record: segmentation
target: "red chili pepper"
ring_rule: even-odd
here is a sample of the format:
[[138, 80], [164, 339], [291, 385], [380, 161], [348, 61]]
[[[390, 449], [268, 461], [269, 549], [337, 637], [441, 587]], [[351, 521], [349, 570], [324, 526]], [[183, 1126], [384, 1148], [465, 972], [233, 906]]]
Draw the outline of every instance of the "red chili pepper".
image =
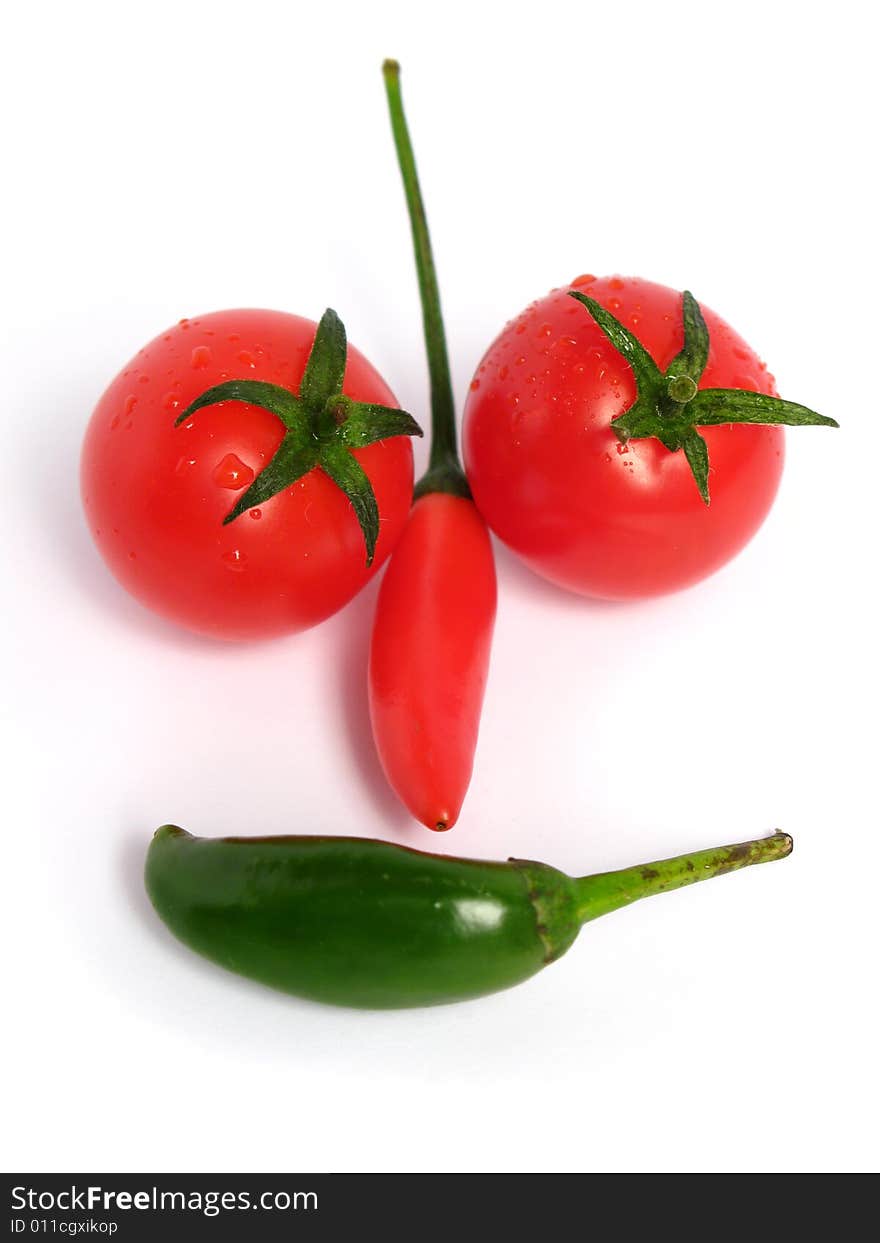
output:
[[437, 280], [412, 148], [403, 111], [397, 62], [387, 61], [383, 67], [393, 130], [412, 228], [431, 384], [432, 440], [428, 471], [416, 487], [414, 507], [381, 583], [373, 631], [369, 675], [371, 718], [378, 752], [390, 784], [415, 817], [432, 830], [446, 830], [456, 822], [470, 781], [488, 667], [496, 604], [496, 577], [489, 533], [473, 502], [457, 453], [454, 407]]
[[443, 831], [455, 824], [470, 781], [488, 666], [496, 602], [494, 563], [488, 530], [470, 499], [437, 492], [422, 496], [416, 503], [388, 567], [380, 591], [373, 633], [370, 666], [370, 694], [373, 729], [379, 754], [389, 782], [415, 817], [430, 828]]

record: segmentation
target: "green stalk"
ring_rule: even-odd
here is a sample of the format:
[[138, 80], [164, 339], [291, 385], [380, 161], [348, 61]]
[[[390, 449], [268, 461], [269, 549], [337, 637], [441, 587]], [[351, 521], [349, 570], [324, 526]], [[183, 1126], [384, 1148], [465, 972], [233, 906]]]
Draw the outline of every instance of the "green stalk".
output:
[[791, 853], [793, 844], [790, 835], [778, 832], [768, 837], [739, 844], [700, 851], [625, 869], [575, 879], [578, 920], [584, 923], [642, 898], [669, 891], [749, 866], [783, 858]]
[[390, 58], [382, 66], [394, 140], [405, 193], [412, 234], [423, 320], [423, 326], [430, 378], [432, 436], [428, 470], [415, 487], [415, 499], [430, 492], [444, 492], [469, 498], [471, 494], [457, 452], [455, 409], [440, 298], [426, 215], [418, 178], [414, 154], [403, 108], [400, 84], [400, 65]]

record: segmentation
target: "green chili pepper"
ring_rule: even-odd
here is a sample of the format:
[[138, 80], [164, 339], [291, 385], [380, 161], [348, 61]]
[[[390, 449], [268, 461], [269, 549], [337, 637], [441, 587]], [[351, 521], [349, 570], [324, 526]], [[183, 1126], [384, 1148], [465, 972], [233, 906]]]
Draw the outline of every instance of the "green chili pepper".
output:
[[389, 1008], [447, 1003], [490, 993], [523, 981], [563, 954], [571, 946], [582, 924], [638, 899], [790, 854], [793, 840], [784, 834], [612, 872], [574, 879], [542, 863], [517, 860], [501, 863], [440, 856], [374, 840], [344, 837], [280, 837], [200, 839], [168, 824], [157, 831], [147, 853], [145, 883], [155, 909], [172, 932], [193, 949], [229, 969], [289, 993], [329, 1003], [366, 1008]]

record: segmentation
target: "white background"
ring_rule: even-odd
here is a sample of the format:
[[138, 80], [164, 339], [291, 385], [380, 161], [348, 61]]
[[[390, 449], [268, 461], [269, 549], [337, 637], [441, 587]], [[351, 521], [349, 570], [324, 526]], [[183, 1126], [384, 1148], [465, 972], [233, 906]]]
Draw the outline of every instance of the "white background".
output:
[[[877, 291], [875, 195], [876, 73], [868, 5], [511, 3], [453, 5], [83, 1], [15, 7], [1, 84], [6, 125], [3, 247], [2, 556], [5, 984], [4, 1168], [16, 1170], [827, 1170], [877, 1168], [877, 478], [875, 470]], [[763, 353], [786, 395], [839, 418], [843, 429], [791, 432], [785, 479], [770, 520], [736, 563], [693, 591], [641, 606], [592, 605], [544, 585], [499, 547], [500, 610], [475, 778], [457, 831], [441, 843], [405, 818], [382, 783], [365, 719], [364, 660], [375, 586], [319, 630], [265, 645], [227, 646], [193, 638], [148, 615], [115, 585], [92, 547], [78, 506], [78, 449], [87, 418], [103, 387], [139, 346], [182, 316], [234, 305], [276, 306], [316, 318], [330, 304], [409, 410], [426, 411], [426, 375], [408, 232], [378, 70], [384, 55], [398, 56], [435, 239], [459, 400], [484, 349], [509, 315], [579, 271], [636, 273], [697, 292]], [[797, 840], [793, 858], [621, 912], [588, 928], [566, 958], [523, 988], [477, 1002], [428, 1011], [360, 1014], [298, 1002], [225, 974], [176, 944], [149, 910], [139, 875], [151, 830], [169, 818], [198, 833], [353, 832], [470, 855], [537, 857], [577, 873], [625, 865], [785, 827]]]

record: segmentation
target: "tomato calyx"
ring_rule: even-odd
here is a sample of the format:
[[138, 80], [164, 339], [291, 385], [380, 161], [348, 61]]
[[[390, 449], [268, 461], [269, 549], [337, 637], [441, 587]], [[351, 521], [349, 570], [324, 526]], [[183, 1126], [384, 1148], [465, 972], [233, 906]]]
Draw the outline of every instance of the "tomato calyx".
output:
[[421, 436], [423, 432], [412, 416], [400, 409], [354, 400], [342, 393], [347, 354], [345, 325], [330, 307], [320, 319], [298, 393], [276, 384], [253, 380], [231, 380], [211, 387], [198, 396], [175, 421], [175, 427], [190, 419], [200, 409], [234, 399], [258, 406], [279, 418], [286, 432], [271, 461], [263, 468], [223, 520], [225, 526], [253, 507], [261, 505], [318, 466], [349, 498], [364, 537], [367, 566], [372, 564], [379, 532], [379, 508], [369, 478], [351, 451], [399, 435]]
[[835, 420], [796, 403], [752, 391], [735, 389], [699, 389], [699, 384], [709, 356], [709, 332], [696, 299], [688, 290], [682, 294], [684, 346], [663, 374], [637, 338], [618, 319], [595, 300], [573, 289], [568, 294], [584, 305], [613, 346], [631, 366], [638, 394], [630, 408], [610, 423], [620, 442], [655, 437], [671, 452], [683, 451], [705, 505], [710, 504], [708, 446], [698, 427], [737, 423], [800, 426], [809, 425], [840, 426]]

